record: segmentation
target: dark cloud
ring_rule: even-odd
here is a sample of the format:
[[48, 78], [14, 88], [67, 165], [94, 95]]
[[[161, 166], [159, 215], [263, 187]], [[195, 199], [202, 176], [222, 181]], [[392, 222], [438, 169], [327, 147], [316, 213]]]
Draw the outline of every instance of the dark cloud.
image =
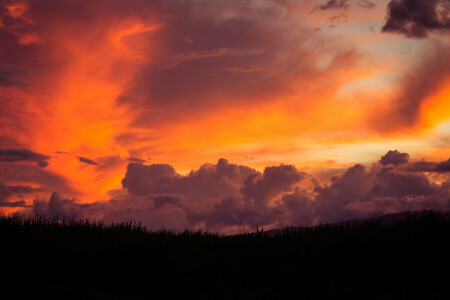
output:
[[141, 195], [157, 194], [166, 192], [170, 192], [173, 179], [178, 176], [175, 170], [172, 166], [165, 164], [160, 164], [144, 165], [140, 163], [131, 163], [127, 166], [127, 170], [125, 177], [122, 181], [123, 188], [127, 188], [130, 194]]
[[392, 164], [396, 166], [399, 165], [407, 163], [409, 160], [409, 154], [407, 153], [401, 153], [397, 150], [391, 151], [390, 149], [387, 154], [382, 157], [381, 157], [380, 161], [382, 165], [387, 165]]
[[44, 167], [48, 166], [48, 159], [51, 157], [41, 154], [37, 153], [27, 149], [0, 149], [0, 161], [12, 162], [23, 161], [35, 162], [39, 167]]
[[[405, 167], [412, 164], [406, 159], [409, 155], [390, 150], [382, 159], [389, 168], [376, 163], [369, 168], [358, 164], [348, 169], [343, 175], [333, 177], [330, 184], [320, 185], [312, 179], [313, 184], [306, 188], [299, 186], [308, 178], [307, 174], [298, 172], [292, 167], [283, 166], [267, 168], [265, 174], [252, 174], [244, 182], [244, 186], [240, 189], [241, 195], [225, 198], [215, 204], [210, 212], [189, 212], [187, 218], [194, 224], [204, 221], [206, 228], [217, 228], [246, 226], [250, 228], [263, 225], [275, 227], [294, 225], [311, 225], [320, 222], [328, 223], [351, 219], [372, 217], [382, 214], [411, 210], [434, 209], [449, 210], [450, 206], [449, 183], [445, 182], [438, 184], [431, 182], [429, 178], [422, 174], [405, 172]], [[270, 178], [277, 178], [278, 183], [274, 185]]]
[[[280, 224], [284, 221], [293, 221], [291, 217], [286, 216], [289, 209], [294, 207], [305, 206], [304, 203], [305, 196], [298, 197], [297, 192], [291, 195], [288, 193], [292, 191], [294, 185], [300, 182], [307, 174], [298, 171], [293, 165], [281, 165], [279, 166], [267, 167], [262, 174], [256, 173], [248, 175], [244, 182], [239, 195], [227, 197], [214, 205], [212, 211], [204, 213], [192, 212], [188, 214], [188, 220], [193, 223], [204, 222], [207, 228], [219, 228], [222, 226], [247, 226], [250, 228], [275, 223]], [[280, 203], [271, 203], [273, 199], [284, 194]]]
[[406, 170], [410, 172], [430, 172], [445, 173], [450, 172], [450, 158], [449, 160], [437, 163], [438, 162], [432, 162], [422, 161], [414, 162], [410, 164], [406, 167]]
[[128, 189], [131, 194], [142, 196], [152, 194], [179, 194], [184, 196], [189, 199], [205, 197], [222, 197], [233, 196], [239, 194], [239, 189], [242, 185], [245, 179], [251, 174], [257, 174], [256, 171], [245, 166], [230, 164], [226, 159], [220, 159], [216, 165], [208, 164], [204, 164], [197, 171], [192, 171], [186, 176], [179, 175], [172, 166], [165, 164], [159, 164], [145, 165], [138, 163], [130, 163], [122, 183], [123, 187]]
[[392, 0], [388, 5], [387, 20], [382, 29], [383, 32], [390, 32], [403, 34], [408, 37], [419, 38], [423, 38], [427, 37], [429, 32], [433, 31], [446, 32], [450, 30], [450, 0]]
[[348, 204], [361, 201], [366, 198], [367, 194], [371, 191], [376, 174], [375, 170], [366, 171], [366, 167], [358, 164], [348, 169], [342, 176], [333, 177], [330, 185], [317, 186], [314, 190], [316, 194], [313, 204], [314, 212], [322, 222], [334, 222], [343, 219], [353, 218], [354, 214], [350, 211], [347, 211], [345, 208]]
[[336, 9], [348, 9], [349, 7], [348, 0], [329, 0], [324, 4], [318, 5], [317, 8], [321, 10]]
[[8, 207], [12, 208], [19, 207], [27, 207], [26, 203], [24, 200], [12, 201], [9, 200], [12, 195], [16, 192], [15, 187], [9, 187], [4, 183], [0, 181], [0, 207]]
[[[68, 193], [75, 195], [78, 193], [68, 182], [67, 178], [61, 176], [48, 170], [49, 169], [39, 167], [33, 164], [17, 164], [5, 162], [0, 162], [1, 178], [6, 182], [19, 183], [23, 186], [36, 186], [45, 187], [46, 190], [51, 191], [58, 191], [62, 193]], [[15, 189], [22, 189], [22, 191], [28, 188], [24, 187], [19, 187]], [[34, 192], [38, 192], [36, 188]]]
[[407, 165], [406, 168], [407, 171], [412, 172], [432, 172], [435, 168], [437, 164], [438, 163], [433, 162], [423, 161], [418, 161], [416, 162], [412, 162], [412, 163]]
[[143, 163], [147, 161], [145, 160], [133, 157], [129, 157], [128, 160], [129, 161], [135, 163]]
[[5, 200], [9, 198], [11, 196], [11, 192], [9, 188], [8, 188], [6, 184], [0, 181], [0, 202]]
[[450, 75], [450, 46], [444, 42], [432, 42], [423, 54], [422, 58], [419, 62], [414, 64], [410, 71], [400, 79], [398, 86], [401, 87], [397, 95], [389, 105], [381, 110], [376, 110], [372, 118], [373, 126], [379, 130], [385, 132], [395, 131], [414, 128], [420, 124], [423, 105], [428, 98], [438, 92], [444, 87]]
[[267, 167], [262, 174], [255, 173], [247, 177], [244, 182], [244, 186], [240, 190], [245, 202], [255, 206], [264, 205], [275, 196], [283, 192], [291, 191], [291, 186], [303, 179], [304, 174], [300, 172], [292, 165], [285, 165], [281, 165], [276, 167]]
[[0, 62], [0, 86], [4, 86], [8, 87], [13, 86], [30, 86], [18, 78], [24, 77], [22, 76], [27, 74], [23, 71], [11, 65], [4, 63]]
[[115, 168], [119, 168], [123, 169], [128, 162], [127, 159], [120, 156], [105, 156], [101, 157], [97, 157], [95, 161], [91, 161], [93, 162], [97, 165], [96, 170], [99, 171], [110, 171], [110, 170]]
[[22, 208], [28, 207], [30, 206], [25, 203], [27, 202], [23, 200], [19, 200], [17, 201], [1, 201], [0, 203], [0, 207], [4, 207], [15, 208], [19, 207]]
[[99, 164], [94, 161], [88, 158], [82, 157], [77, 157], [81, 163], [82, 162], [88, 164], [94, 165], [98, 165]]
[[30, 186], [21, 185], [18, 185], [14, 186], [8, 186], [8, 188], [12, 193], [21, 194], [26, 194], [43, 191], [45, 189], [39, 188], [34, 188]]
[[221, 200], [219, 203], [215, 204], [213, 210], [207, 213], [192, 213], [188, 215], [188, 220], [193, 224], [201, 222], [201, 223], [205, 223], [206, 228], [210, 229], [214, 229], [231, 226], [231, 227], [235, 226], [243, 228], [250, 228], [254, 229], [258, 226], [262, 226], [266, 224], [271, 224], [277, 221], [281, 217], [283, 216], [283, 211], [276, 208], [269, 207], [265, 205], [258, 207], [251, 206], [243, 202], [242, 198], [238, 197], [229, 197]]
[[64, 198], [57, 192], [53, 192], [49, 200], [49, 201], [35, 199], [33, 203], [33, 213], [36, 215], [40, 215], [47, 216], [51, 218], [76, 217], [82, 217], [82, 207], [80, 204], [76, 203], [75, 199]]
[[383, 170], [378, 173], [372, 184], [370, 194], [376, 197], [393, 197], [400, 198], [411, 195], [419, 196], [420, 195], [428, 196], [433, 194], [436, 192], [437, 186], [429, 181], [427, 177], [423, 175], [411, 174], [405, 174], [397, 173], [387, 170]]
[[434, 172], [442, 172], [442, 173], [446, 172], [450, 172], [450, 158], [449, 160], [439, 163], [438, 163], [434, 169]]
[[152, 198], [154, 204], [154, 208], [157, 209], [161, 208], [167, 205], [175, 205], [179, 203], [185, 199], [182, 196], [178, 195], [173, 195], [167, 194], [169, 195], [156, 195], [151, 197], [151, 200]]

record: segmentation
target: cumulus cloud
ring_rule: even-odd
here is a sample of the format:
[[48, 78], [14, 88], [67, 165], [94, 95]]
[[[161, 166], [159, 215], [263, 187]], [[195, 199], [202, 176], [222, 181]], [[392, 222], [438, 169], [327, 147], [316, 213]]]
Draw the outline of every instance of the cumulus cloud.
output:
[[224, 198], [219, 202], [215, 204], [212, 211], [204, 213], [192, 212], [187, 216], [190, 222], [195, 223], [204, 222], [207, 228], [217, 228], [223, 226], [247, 226], [251, 228], [276, 222], [278, 223], [282, 220], [286, 213], [286, 208], [293, 205], [296, 201], [295, 196], [285, 196], [279, 204], [272, 201], [276, 197], [291, 192], [294, 185], [300, 182], [307, 175], [297, 170], [293, 165], [279, 165], [265, 168], [263, 173], [256, 173], [248, 175], [240, 189], [240, 194]]
[[333, 222], [342, 219], [352, 218], [354, 214], [346, 210], [345, 211], [345, 206], [351, 203], [362, 201], [371, 190], [376, 173], [376, 169], [371, 169], [367, 171], [365, 166], [358, 164], [348, 169], [342, 176], [336, 176], [332, 178], [330, 185], [317, 186], [314, 190], [316, 195], [312, 204], [314, 207], [314, 211], [323, 222]]
[[407, 163], [409, 160], [409, 154], [407, 153], [401, 153], [397, 150], [391, 151], [390, 149], [385, 155], [381, 157], [380, 161], [382, 165], [385, 165], [392, 164], [396, 166], [398, 165]]
[[448, 161], [437, 163], [430, 162], [427, 168], [417, 166], [424, 161], [408, 161], [409, 154], [395, 150], [387, 152], [379, 161], [369, 166], [357, 164], [347, 169], [342, 175], [334, 176], [329, 183], [319, 183], [309, 174], [300, 171], [291, 165], [269, 166], [262, 173], [242, 165], [232, 164], [222, 158], [215, 164], [206, 164], [186, 175], [179, 175], [172, 166], [161, 164], [144, 165], [140, 163], [129, 163], [123, 182], [124, 190], [118, 190], [111, 193], [112, 199], [106, 202], [98, 202], [87, 204], [78, 203], [75, 199], [63, 198], [59, 193], [53, 193], [49, 201], [35, 199], [32, 209], [34, 213], [55, 216], [82, 216], [116, 222], [131, 219], [136, 219], [151, 228], [159, 228], [163, 227], [181, 230], [186, 227], [226, 232], [234, 232], [242, 230], [252, 230], [258, 226], [269, 228], [278, 228], [284, 226], [306, 226], [352, 219], [374, 217], [384, 214], [415, 210], [431, 209], [450, 210], [450, 177], [435, 183], [427, 174], [430, 169], [445, 174], [448, 166]]
[[208, 164], [204, 164], [197, 171], [192, 170], [187, 176], [182, 176], [176, 173], [175, 169], [171, 166], [166, 164], [159, 164], [145, 165], [138, 163], [130, 163], [122, 183], [123, 187], [128, 189], [130, 193], [135, 195], [166, 194], [170, 193], [183, 195], [189, 198], [214, 197], [220, 197], [233, 196], [237, 194], [245, 179], [251, 174], [256, 174], [255, 170], [248, 167], [229, 163], [226, 159], [220, 159], [216, 165]]
[[33, 213], [36, 215], [43, 215], [52, 218], [75, 217], [79, 217], [83, 216], [82, 212], [83, 206], [77, 203], [76, 203], [75, 199], [63, 198], [58, 192], [54, 192], [50, 197], [49, 201], [35, 199], [33, 203]]
[[263, 174], [256, 173], [247, 177], [242, 188], [240, 190], [245, 202], [255, 206], [264, 205], [275, 196], [283, 192], [286, 192], [291, 190], [292, 185], [300, 181], [304, 177], [303, 173], [297, 171], [295, 167], [291, 165], [285, 165], [281, 165], [276, 167], [266, 167]]
[[49, 156], [38, 153], [32, 151], [27, 149], [0, 149], [0, 161], [12, 162], [23, 161], [35, 162], [39, 167], [44, 167], [48, 166], [48, 159], [51, 157]]
[[402, 34], [408, 37], [419, 38], [423, 38], [427, 37], [429, 32], [436, 31], [444, 33], [448, 33], [450, 30], [450, 0], [392, 0], [388, 5], [388, 13], [386, 22], [382, 29], [383, 32], [390, 32]]

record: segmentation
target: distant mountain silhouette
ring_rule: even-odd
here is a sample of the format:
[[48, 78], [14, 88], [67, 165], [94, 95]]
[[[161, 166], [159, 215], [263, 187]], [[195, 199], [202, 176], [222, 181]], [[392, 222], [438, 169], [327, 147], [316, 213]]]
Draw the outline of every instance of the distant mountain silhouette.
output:
[[[391, 224], [395, 222], [403, 221], [409, 217], [414, 215], [418, 216], [422, 216], [427, 214], [431, 212], [431, 210], [423, 210], [419, 211], [408, 211], [397, 213], [388, 214], [376, 217], [364, 219], [355, 219], [347, 220], [331, 223], [322, 223], [321, 225], [333, 226], [334, 225], [353, 225], [360, 224], [372, 221], [380, 221], [383, 225]], [[282, 229], [273, 229], [262, 232], [269, 236], [273, 236], [284, 233], [282, 231], [296, 231], [300, 228], [313, 227], [321, 226], [320, 225], [312, 226], [298, 227], [292, 226], [286, 227]], [[441, 212], [440, 215], [444, 218], [450, 220], [450, 212]]]

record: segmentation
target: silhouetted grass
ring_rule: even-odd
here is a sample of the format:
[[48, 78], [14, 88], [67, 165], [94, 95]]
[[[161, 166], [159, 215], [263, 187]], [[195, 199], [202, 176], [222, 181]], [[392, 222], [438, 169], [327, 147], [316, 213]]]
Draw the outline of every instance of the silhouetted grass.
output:
[[122, 298], [135, 299], [187, 298], [190, 294], [199, 299], [233, 298], [260, 299], [278, 299], [282, 298], [309, 299], [327, 298], [354, 299], [449, 299], [448, 279], [450, 247], [450, 222], [433, 211], [425, 215], [413, 215], [403, 221], [387, 225], [374, 221], [351, 225], [346, 224], [326, 225], [292, 231], [284, 230], [282, 234], [270, 237], [261, 232], [224, 236], [216, 234], [187, 231], [177, 234], [166, 230], [148, 231], [138, 223], [131, 222], [108, 225], [81, 219], [50, 220], [44, 217], [30, 217], [23, 219], [14, 217], [0, 216], [1, 262], [0, 299], [43, 297], [47, 299], [89, 298], [102, 299]]

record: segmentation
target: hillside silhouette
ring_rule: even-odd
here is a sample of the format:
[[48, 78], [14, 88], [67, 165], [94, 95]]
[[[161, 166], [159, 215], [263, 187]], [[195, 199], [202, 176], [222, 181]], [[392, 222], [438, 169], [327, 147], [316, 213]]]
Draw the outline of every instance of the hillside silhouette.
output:
[[165, 230], [150, 231], [134, 222], [107, 225], [82, 219], [51, 220], [44, 217], [29, 217], [24, 219], [6, 216], [0, 217], [2, 270], [0, 274], [0, 298], [25, 298], [67, 299], [76, 298], [117, 299], [158, 299], [195, 297], [199, 299], [223, 298], [270, 299], [290, 298], [303, 299], [333, 298], [352, 299], [449, 299], [448, 278], [450, 243], [450, 220], [436, 211], [416, 213], [409, 213], [402, 219], [383, 223], [378, 219], [347, 223], [340, 223], [293, 230], [285, 229], [278, 234], [270, 236], [261, 230], [229, 236], [209, 233], [187, 231], [176, 233]]

